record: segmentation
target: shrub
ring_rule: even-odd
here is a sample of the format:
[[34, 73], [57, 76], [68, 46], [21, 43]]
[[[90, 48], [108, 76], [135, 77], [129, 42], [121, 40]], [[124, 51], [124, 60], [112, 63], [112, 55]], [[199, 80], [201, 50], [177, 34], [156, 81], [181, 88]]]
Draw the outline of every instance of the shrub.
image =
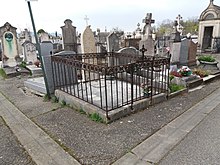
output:
[[93, 113], [88, 116], [94, 121], [102, 123], [104, 122], [100, 115], [97, 113]]
[[204, 56], [199, 56], [198, 59], [200, 61], [213, 62], [215, 62], [215, 58], [213, 56], [209, 55], [202, 55]]
[[3, 68], [0, 68], [0, 76], [4, 78], [4, 79], [7, 78], [7, 75]]
[[185, 88], [183, 85], [171, 84], [170, 84], [169, 88], [171, 93], [181, 90]]
[[209, 75], [209, 72], [200, 68], [195, 68], [193, 71], [193, 73], [200, 76], [201, 77], [205, 77]]

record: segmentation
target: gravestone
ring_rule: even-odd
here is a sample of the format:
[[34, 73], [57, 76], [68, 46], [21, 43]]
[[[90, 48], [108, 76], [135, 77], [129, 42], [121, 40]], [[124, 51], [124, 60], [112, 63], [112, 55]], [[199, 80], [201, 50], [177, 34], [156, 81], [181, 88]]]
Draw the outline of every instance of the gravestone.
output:
[[187, 65], [188, 64], [188, 60], [189, 46], [189, 42], [187, 38], [183, 38], [185, 39], [182, 39], [181, 43], [180, 52], [180, 56], [179, 61], [180, 65]]
[[39, 35], [39, 42], [49, 41], [50, 40], [49, 37], [48, 33], [44, 32], [41, 32]]
[[63, 41], [64, 46], [64, 50], [69, 51], [79, 52], [77, 50], [77, 42], [76, 27], [72, 26], [72, 21], [70, 19], [66, 19], [64, 22], [65, 25], [61, 27], [62, 31]]
[[[87, 26], [83, 33], [82, 32], [81, 39], [81, 47], [82, 53], [86, 54], [87, 53], [97, 53], [95, 42], [95, 38], [93, 33], [90, 27], [91, 26]], [[88, 72], [85, 76], [84, 73], [81, 73], [83, 78], [92, 80], [93, 79], [91, 78], [96, 79], [98, 75], [95, 73], [93, 73], [89, 75], [89, 74]], [[98, 63], [98, 62], [97, 58], [93, 58], [89, 59], [83, 59], [83, 62], [95, 65], [99, 64]]]
[[144, 45], [145, 50], [146, 49], [148, 50], [143, 54], [153, 56], [154, 54], [154, 39], [153, 41], [152, 36], [151, 23], [153, 23], [156, 21], [152, 19], [152, 13], [147, 13], [147, 14], [144, 20], [143, 19], [143, 23], [145, 23], [143, 30], [143, 33], [141, 41], [139, 43], [139, 49], [141, 49]]
[[0, 38], [2, 45], [2, 62], [3, 67], [13, 67], [17, 65], [17, 63], [20, 59], [18, 49], [17, 37], [16, 28], [12, 26], [7, 22], [3, 25], [5, 26], [0, 27]]
[[189, 40], [189, 47], [188, 54], [189, 52], [188, 57], [188, 66], [195, 66], [196, 64], [196, 60], [197, 62], [196, 58], [197, 50], [197, 44], [195, 43], [191, 40]]
[[[137, 48], [131, 47], [125, 47], [127, 48], [123, 48], [118, 51], [118, 53], [128, 54], [132, 56], [138, 56], [139, 54], [139, 50], [135, 49]], [[118, 60], [117, 64], [120, 65], [125, 65], [129, 63], [131, 63], [132, 57], [130, 60], [128, 57], [124, 58], [123, 56], [119, 56], [118, 59]]]
[[190, 39], [186, 39], [186, 38], [181, 41], [180, 56], [180, 65], [183, 65], [192, 66], [196, 65], [196, 58], [197, 48], [197, 44], [196, 44]]
[[50, 93], [54, 93], [54, 88], [53, 77], [51, 61], [51, 57], [53, 54], [53, 46], [52, 42], [48, 41], [43, 41], [45, 42], [40, 43], [40, 47], [41, 53], [42, 58], [44, 67], [45, 75], [47, 79], [49, 91]]
[[179, 64], [180, 62], [181, 42], [180, 34], [177, 30], [177, 25], [178, 25], [177, 21], [174, 21], [174, 29], [171, 35], [170, 40], [170, 46], [171, 60], [171, 64]]
[[117, 51], [119, 50], [119, 38], [116, 33], [113, 32], [111, 33], [107, 36], [107, 50], [108, 52]]
[[90, 27], [91, 26], [87, 26], [83, 33], [82, 32], [81, 39], [81, 47], [82, 53], [94, 53], [98, 52], [96, 50], [95, 42], [95, 38], [93, 33]]
[[174, 27], [173, 25], [174, 28], [170, 38], [170, 42], [181, 42], [181, 40], [180, 33], [177, 29], [178, 24], [177, 21], [174, 21]]
[[22, 44], [23, 48], [24, 60], [27, 64], [35, 64], [33, 63], [37, 61], [36, 45], [34, 44], [30, 41], [26, 41]]
[[178, 43], [173, 43], [170, 48], [171, 59], [169, 60], [171, 60], [171, 64], [179, 64], [180, 60], [180, 56], [181, 42], [176, 42]]

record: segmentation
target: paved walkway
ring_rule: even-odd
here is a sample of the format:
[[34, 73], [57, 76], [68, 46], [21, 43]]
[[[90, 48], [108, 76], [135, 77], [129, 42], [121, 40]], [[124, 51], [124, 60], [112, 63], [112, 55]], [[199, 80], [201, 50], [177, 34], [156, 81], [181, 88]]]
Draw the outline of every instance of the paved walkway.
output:
[[[189, 155], [194, 155], [193, 148], [199, 147], [191, 144], [190, 141], [196, 137], [195, 130], [198, 128], [204, 131], [198, 136], [200, 141], [203, 142], [205, 136], [209, 140], [211, 139], [217, 147], [212, 153], [216, 155], [217, 159], [211, 158], [216, 165], [215, 160], [219, 161], [218, 156], [220, 143], [218, 139], [220, 135], [220, 123], [218, 120], [218, 116], [220, 116], [220, 112], [218, 110], [218, 106], [220, 103], [220, 87], [207, 97], [178, 117], [144, 141], [114, 163], [112, 165], [146, 165], [162, 163], [163, 164], [176, 164], [172, 161], [180, 158], [174, 152], [182, 153], [186, 146], [194, 146], [190, 149], [192, 150]], [[41, 165], [79, 165], [79, 163], [51, 138], [41, 129], [12, 104], [6, 97], [0, 94], [0, 114], [17, 138], [36, 164]], [[206, 136], [210, 127], [214, 137], [210, 136]], [[198, 143], [206, 148], [210, 148], [208, 143]], [[216, 112], [210, 119], [209, 117], [211, 112]], [[201, 125], [206, 121], [213, 121], [210, 123]], [[203, 160], [205, 165], [207, 164], [208, 158]], [[208, 151], [202, 148], [200, 152], [206, 152]], [[183, 156], [184, 161], [189, 158]], [[184, 138], [188, 139], [187, 141], [183, 140]], [[181, 160], [178, 164], [182, 164]], [[167, 156], [166, 156], [169, 152], [171, 153]], [[204, 129], [205, 125], [207, 129]], [[214, 131], [217, 134], [213, 134]]]
[[[220, 103], [220, 88], [212, 94], [191, 108], [183, 114], [171, 122], [154, 134], [149, 138], [133, 149], [125, 155], [120, 159], [113, 164], [115, 165], [145, 165], [156, 164], [171, 150], [191, 131], [203, 120], [209, 115], [211, 111], [217, 107]], [[217, 130], [214, 132], [219, 132], [220, 127], [216, 127]], [[211, 126], [216, 125], [213, 122]], [[220, 150], [217, 151], [220, 152]], [[171, 163], [173, 162], [168, 162]]]
[[0, 114], [3, 118], [14, 134], [18, 139], [32, 158], [34, 162], [38, 165], [79, 165], [79, 163], [71, 156], [67, 153], [52, 139], [42, 130], [22, 113], [10, 102], [0, 93], [0, 103], [1, 107], [0, 110]]

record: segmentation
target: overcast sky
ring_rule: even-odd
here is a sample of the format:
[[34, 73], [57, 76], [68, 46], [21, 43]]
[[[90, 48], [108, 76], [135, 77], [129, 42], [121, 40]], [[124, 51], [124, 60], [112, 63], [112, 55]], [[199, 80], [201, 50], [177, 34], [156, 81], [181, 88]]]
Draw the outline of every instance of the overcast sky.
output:
[[[156, 25], [167, 19], [174, 20], [178, 14], [181, 14], [184, 20], [194, 17], [198, 17], [206, 8], [210, 2], [210, 0], [39, 0], [31, 2], [31, 5], [36, 27], [37, 30], [42, 29], [50, 33], [57, 31], [61, 34], [61, 29], [60, 27], [64, 25], [64, 19], [71, 19], [78, 32], [81, 33], [86, 26], [85, 15], [89, 18], [88, 22], [93, 31], [99, 28], [104, 31], [106, 26], [108, 31], [116, 27], [125, 31], [133, 31], [137, 28], [137, 23], [141, 23], [142, 28], [142, 19], [145, 17], [146, 13], [152, 13]], [[3, 26], [5, 22], [9, 22], [13, 26], [17, 27], [17, 32], [19, 32], [25, 28], [26, 28], [32, 31], [32, 26], [27, 3], [25, 0], [0, 0], [0, 26]], [[220, 0], [214, 0], [214, 4], [219, 5], [220, 7]]]

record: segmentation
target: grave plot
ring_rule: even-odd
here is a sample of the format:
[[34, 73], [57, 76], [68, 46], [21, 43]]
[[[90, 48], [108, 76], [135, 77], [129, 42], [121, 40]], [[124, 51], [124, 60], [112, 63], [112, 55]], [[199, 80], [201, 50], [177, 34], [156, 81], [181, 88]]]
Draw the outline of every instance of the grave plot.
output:
[[[144, 109], [148, 106], [153, 103], [153, 98], [159, 95], [163, 95], [164, 98], [168, 94], [169, 72], [170, 59], [167, 57], [159, 57], [134, 55], [110, 52], [112, 53], [100, 53], [80, 54], [57, 56], [52, 56], [51, 60], [52, 62], [53, 77], [55, 90], [55, 94], [61, 99], [67, 102], [77, 108], [82, 109], [88, 113], [98, 113], [107, 120], [113, 120], [133, 111]], [[126, 65], [123, 61], [122, 60], [126, 61]]]

